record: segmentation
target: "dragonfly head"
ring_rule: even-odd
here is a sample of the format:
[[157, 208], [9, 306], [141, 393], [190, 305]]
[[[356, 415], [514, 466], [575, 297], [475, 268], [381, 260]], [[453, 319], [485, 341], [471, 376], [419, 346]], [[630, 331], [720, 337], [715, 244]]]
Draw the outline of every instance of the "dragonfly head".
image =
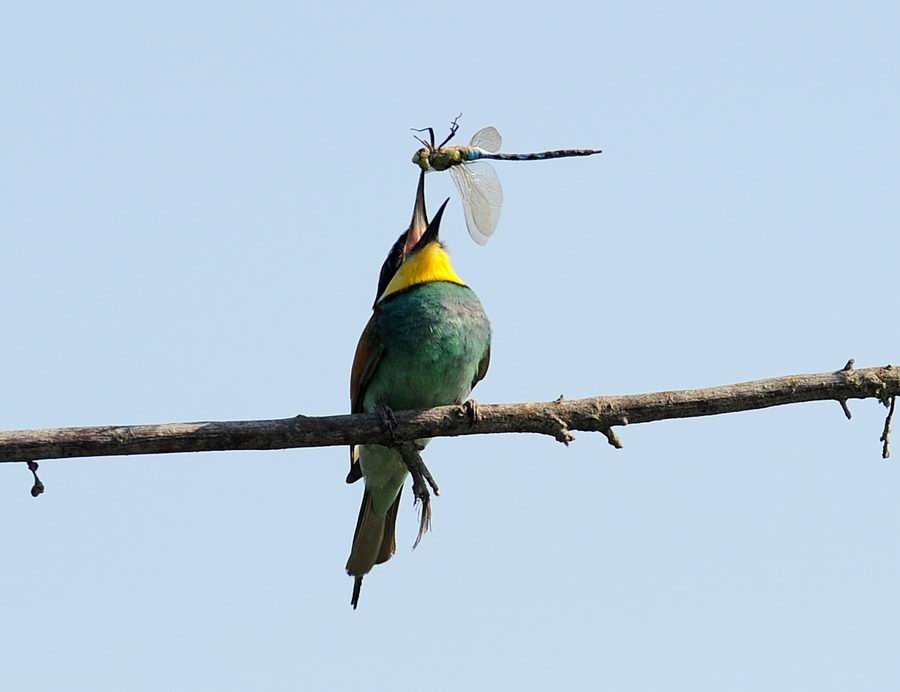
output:
[[429, 149], [424, 147], [415, 152], [412, 161], [415, 165], [419, 166], [423, 172], [428, 172], [430, 169], [430, 153]]

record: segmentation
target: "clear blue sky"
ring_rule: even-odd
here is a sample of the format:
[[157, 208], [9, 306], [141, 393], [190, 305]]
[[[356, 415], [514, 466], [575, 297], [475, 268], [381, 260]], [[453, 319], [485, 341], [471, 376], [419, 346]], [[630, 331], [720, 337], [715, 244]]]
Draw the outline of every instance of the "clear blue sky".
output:
[[[0, 429], [330, 414], [348, 411], [348, 376], [355, 342], [368, 317], [381, 260], [409, 218], [416, 178], [410, 127], [444, 127], [461, 110], [462, 139], [490, 123], [503, 133], [508, 151], [599, 146], [600, 158], [498, 165], [506, 200], [498, 232], [484, 249], [470, 242], [449, 178], [429, 176], [430, 208], [453, 194], [443, 230], [459, 273], [480, 295], [495, 327], [491, 371], [475, 393], [485, 403], [707, 386], [784, 374], [900, 362], [896, 272], [900, 263], [900, 52], [897, 3], [553, 3], [535, 11], [522, 4], [442, 3], [306, 6], [297, 3], [9, 3], [0, 14], [0, 213], [3, 334], [0, 342]], [[596, 435], [580, 434], [571, 448], [535, 436], [489, 436], [434, 441], [426, 456], [441, 485], [432, 534], [412, 553], [416, 521], [408, 491], [399, 517], [399, 554], [367, 578], [359, 611], [349, 608], [351, 580], [343, 573], [361, 492], [344, 484], [348, 453], [342, 448], [43, 462], [46, 494], [35, 501], [24, 465], [0, 465], [0, 689], [7, 690], [578, 690], [896, 690], [900, 685], [900, 464], [879, 459], [884, 409], [872, 401], [852, 404], [852, 423], [834, 402], [626, 428], [621, 452]]]

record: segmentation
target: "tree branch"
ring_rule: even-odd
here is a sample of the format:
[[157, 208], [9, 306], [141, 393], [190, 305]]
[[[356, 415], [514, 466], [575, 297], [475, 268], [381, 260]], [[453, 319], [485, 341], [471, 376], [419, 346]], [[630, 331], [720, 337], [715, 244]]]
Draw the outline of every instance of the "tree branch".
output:
[[[829, 373], [795, 375], [703, 389], [604, 397], [536, 403], [478, 405], [474, 420], [465, 406], [449, 406], [417, 411], [395, 412], [397, 425], [392, 435], [385, 432], [378, 414], [366, 414], [246, 421], [179, 423], [151, 425], [87, 427], [0, 432], [0, 462], [32, 461], [43, 459], [229, 450], [262, 450], [370, 443], [389, 445], [420, 438], [497, 433], [535, 433], [549, 435], [566, 444], [573, 439], [571, 431], [596, 431], [604, 433], [612, 446], [622, 446], [612, 427], [663, 420], [721, 414], [810, 401], [876, 398], [887, 406], [900, 392], [900, 367], [889, 365], [880, 368], [846, 369]], [[889, 426], [886, 422], [883, 439], [887, 453]]]

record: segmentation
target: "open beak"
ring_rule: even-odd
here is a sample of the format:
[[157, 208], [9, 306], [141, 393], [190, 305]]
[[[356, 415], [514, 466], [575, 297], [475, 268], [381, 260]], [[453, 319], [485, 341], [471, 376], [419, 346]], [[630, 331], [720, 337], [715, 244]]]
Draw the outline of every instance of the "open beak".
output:
[[440, 226], [443, 214], [450, 199], [449, 196], [441, 206], [423, 233], [416, 248], [420, 247], [424, 247], [431, 242], [438, 240]]
[[411, 223], [406, 235], [406, 239], [404, 243], [403, 257], [406, 257], [417, 245], [429, 226], [425, 202], [425, 172], [420, 170], [419, 180]]

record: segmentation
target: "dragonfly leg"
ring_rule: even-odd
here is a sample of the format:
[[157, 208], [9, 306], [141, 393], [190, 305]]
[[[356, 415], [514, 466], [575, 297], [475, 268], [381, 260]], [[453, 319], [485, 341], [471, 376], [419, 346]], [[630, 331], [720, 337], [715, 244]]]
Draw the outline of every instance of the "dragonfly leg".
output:
[[416, 139], [431, 151], [434, 151], [435, 147], [435, 137], [433, 129], [434, 128], [428, 127], [419, 129], [415, 128], [411, 128], [412, 131], [417, 132], [428, 132], [430, 136], [430, 143], [419, 137], [415, 135], [415, 139]]
[[450, 133], [445, 139], [438, 147], [439, 148], [443, 147], [446, 144], [454, 137], [457, 132], [459, 128], [458, 121], [461, 117], [463, 113], [460, 113], [452, 120], [450, 128]]

